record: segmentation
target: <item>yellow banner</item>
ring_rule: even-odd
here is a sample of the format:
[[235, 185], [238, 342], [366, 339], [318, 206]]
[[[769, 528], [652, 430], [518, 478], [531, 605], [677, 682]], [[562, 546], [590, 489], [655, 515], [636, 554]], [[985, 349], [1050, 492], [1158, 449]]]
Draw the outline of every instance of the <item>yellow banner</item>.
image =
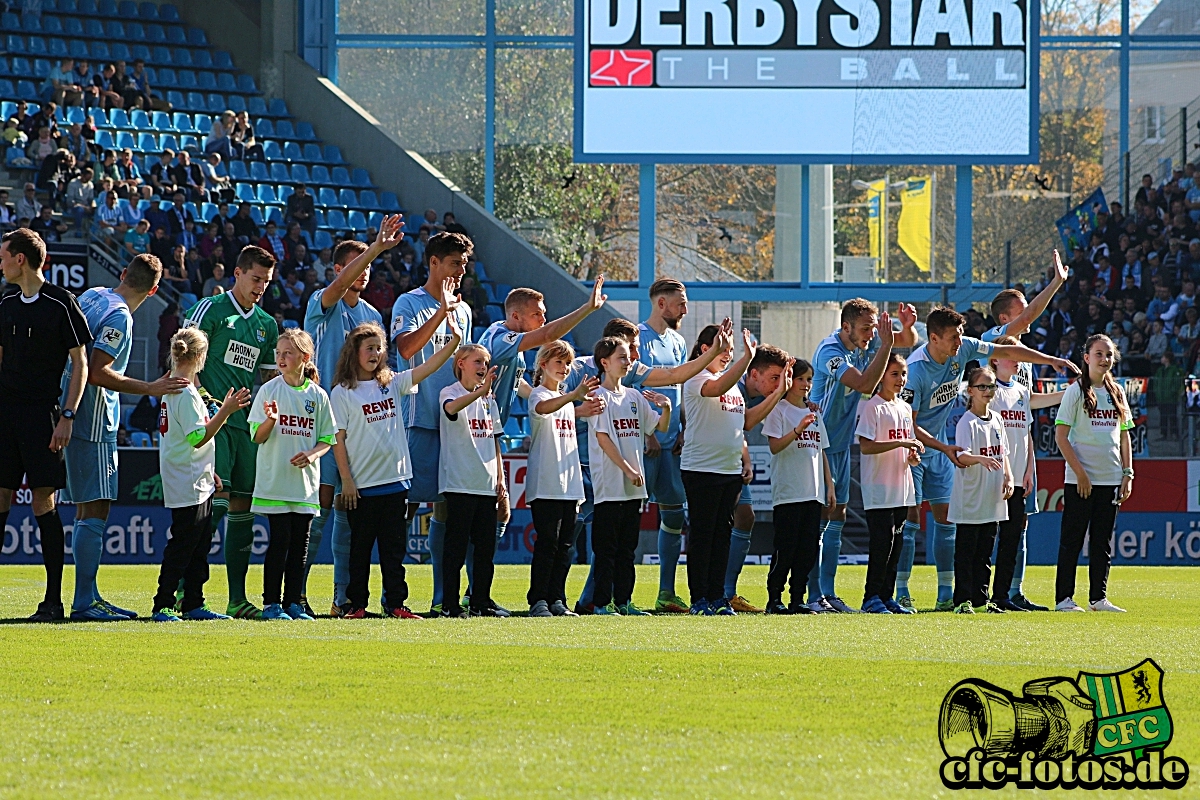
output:
[[869, 237], [869, 255], [874, 258], [881, 258], [883, 238], [886, 234], [881, 225], [883, 208], [883, 204], [886, 200], [885, 180], [881, 179], [870, 183], [867, 193]]
[[907, 178], [907, 185], [901, 194], [902, 207], [898, 223], [898, 239], [900, 247], [918, 267], [923, 272], [929, 272], [931, 259], [931, 219], [932, 207], [931, 176]]

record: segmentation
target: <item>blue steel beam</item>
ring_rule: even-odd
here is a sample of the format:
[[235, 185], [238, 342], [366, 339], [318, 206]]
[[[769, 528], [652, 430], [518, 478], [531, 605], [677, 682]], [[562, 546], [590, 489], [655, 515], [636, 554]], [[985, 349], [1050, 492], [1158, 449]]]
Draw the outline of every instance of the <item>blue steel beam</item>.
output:
[[[974, 284], [964, 288], [956, 288], [950, 285], [923, 283], [827, 283], [803, 285], [799, 283], [755, 282], [685, 282], [689, 299], [693, 301], [810, 302], [844, 301], [857, 297], [880, 302], [941, 303], [945, 289], [954, 303], [990, 302], [998, 292], [1004, 288], [1003, 284]], [[605, 292], [610, 300], [648, 302], [646, 290], [636, 282], [605, 282]]]
[[639, 303], [639, 319], [647, 319], [651, 311], [648, 292], [656, 277], [656, 164], [641, 164], [639, 170], [639, 228], [638, 251], [638, 281], [633, 291], [634, 296], [622, 299], [636, 299]]

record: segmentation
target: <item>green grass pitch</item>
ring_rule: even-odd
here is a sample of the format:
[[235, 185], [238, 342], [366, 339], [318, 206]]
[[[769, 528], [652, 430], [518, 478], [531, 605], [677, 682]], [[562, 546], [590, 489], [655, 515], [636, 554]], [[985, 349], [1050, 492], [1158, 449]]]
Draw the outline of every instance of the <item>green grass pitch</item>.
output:
[[[908, 618], [875, 616], [531, 619], [483, 620], [260, 622], [0, 625], [0, 797], [81, 798], [455, 797], [918, 798], [953, 795], [938, 782], [937, 712], [945, 692], [961, 678], [980, 677], [1013, 691], [1035, 677], [1123, 670], [1151, 656], [1165, 669], [1164, 695], [1176, 729], [1170, 752], [1200, 769], [1200, 571], [1186, 568], [1115, 568], [1110, 596], [1130, 614], [1032, 614], [966, 617], [930, 613]], [[147, 613], [158, 568], [105, 566], [99, 578], [108, 598]], [[40, 567], [0, 568], [0, 618], [31, 614], [43, 588]], [[504, 566], [497, 568], [496, 601], [522, 611], [529, 568]], [[1026, 593], [1043, 604], [1052, 597], [1053, 568], [1030, 568]], [[765, 567], [746, 567], [739, 586], [751, 602], [765, 602]], [[414, 608], [426, 611], [431, 589], [428, 566], [409, 569]], [[842, 567], [837, 582], [845, 599], [861, 602], [864, 568]], [[649, 607], [657, 584], [657, 568], [639, 567], [636, 601]], [[921, 566], [912, 585], [919, 603], [934, 599], [934, 570]], [[214, 565], [210, 603], [224, 609], [224, 569]], [[326, 598], [331, 576], [328, 566], [313, 573], [314, 596]], [[575, 568], [568, 593], [577, 595], [586, 573]], [[1178, 796], [1200, 796], [1195, 778]], [[252, 568], [249, 585], [261, 587], [261, 568]]]

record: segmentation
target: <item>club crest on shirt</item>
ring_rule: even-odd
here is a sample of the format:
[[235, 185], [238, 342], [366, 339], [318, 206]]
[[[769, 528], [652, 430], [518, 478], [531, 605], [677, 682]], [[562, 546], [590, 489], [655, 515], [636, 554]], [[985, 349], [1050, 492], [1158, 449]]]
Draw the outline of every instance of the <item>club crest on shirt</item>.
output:
[[953, 375], [957, 375], [961, 371], [962, 367], [958, 362], [951, 361], [950, 366], [950, 373]]
[[258, 328], [255, 332], [256, 338], [259, 343], [264, 343], [266, 338], [266, 330], [262, 328]]
[[387, 396], [390, 392], [390, 386], [382, 386], [380, 389], [382, 395]]
[[630, 412], [636, 414], [637, 412], [637, 405], [636, 401], [631, 401], [630, 404]]
[[315, 401], [309, 399], [305, 401], [305, 407], [306, 413], [311, 414], [315, 413], [316, 407]]

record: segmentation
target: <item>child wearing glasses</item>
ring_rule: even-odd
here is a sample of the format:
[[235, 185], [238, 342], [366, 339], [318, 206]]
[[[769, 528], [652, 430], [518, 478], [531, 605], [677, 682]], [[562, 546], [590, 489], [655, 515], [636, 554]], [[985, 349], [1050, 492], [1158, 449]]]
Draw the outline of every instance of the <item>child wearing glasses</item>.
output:
[[955, 471], [947, 519], [957, 525], [955, 544], [953, 600], [956, 614], [1007, 613], [989, 600], [991, 557], [1001, 522], [1008, 520], [1007, 500], [1013, 494], [1013, 478], [1009, 462], [1009, 447], [1000, 414], [989, 409], [998, 387], [996, 376], [991, 367], [979, 367], [968, 372], [968, 407], [956, 427], [956, 445], [964, 449], [957, 455], [964, 468]]

